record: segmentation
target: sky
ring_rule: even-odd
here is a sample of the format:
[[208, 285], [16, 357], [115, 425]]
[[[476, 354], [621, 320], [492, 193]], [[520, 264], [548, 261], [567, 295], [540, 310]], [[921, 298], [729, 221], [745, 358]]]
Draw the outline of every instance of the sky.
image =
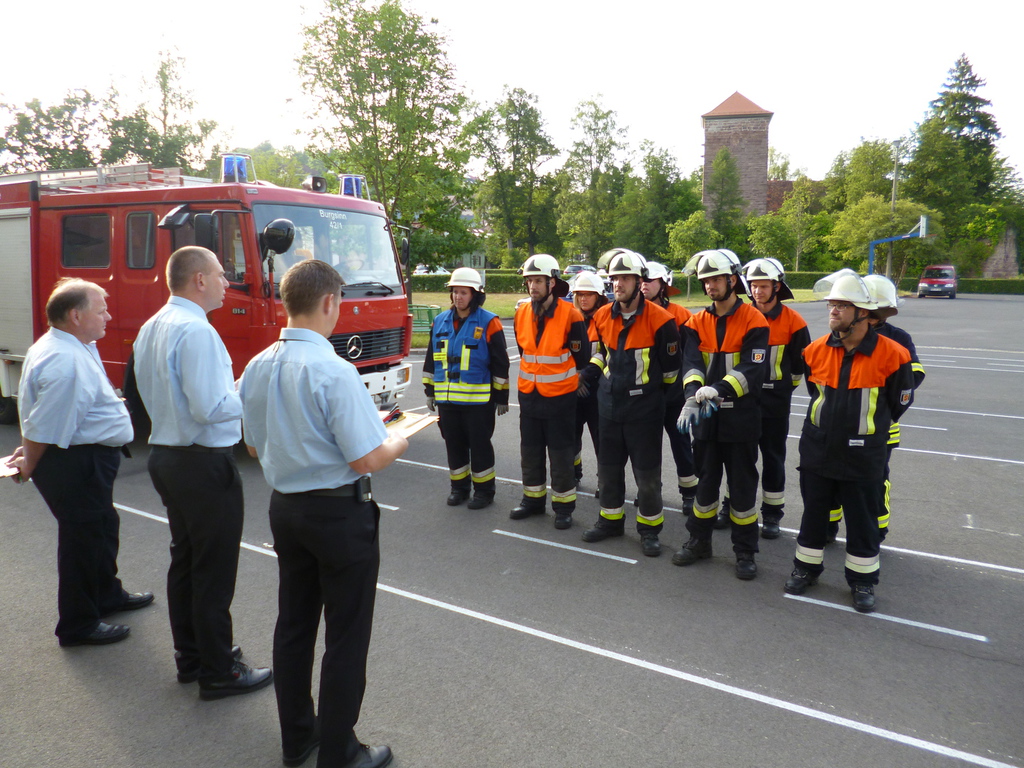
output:
[[[568, 149], [575, 138], [570, 124], [580, 102], [593, 99], [614, 112], [634, 152], [645, 139], [671, 152], [684, 176], [703, 164], [702, 116], [737, 91], [773, 115], [768, 143], [790, 159], [791, 168], [822, 179], [840, 152], [854, 149], [863, 139], [893, 140], [908, 136], [924, 117], [959, 55], [966, 54], [976, 74], [988, 83], [980, 90], [1003, 135], [998, 151], [1024, 174], [1024, 61], [1018, 52], [1024, 6], [1009, 3], [999, 15], [956, 1], [864, 0], [856, 4], [798, 0], [733, 0], [723, 3], [653, 0], [570, 2], [563, 0], [404, 0], [406, 8], [436, 21], [458, 81], [470, 97], [485, 106], [498, 100], [505, 85], [535, 94], [549, 134], [560, 149]], [[125, 0], [55, 1], [5, 7], [4, 66], [0, 72], [0, 102], [19, 104], [36, 97], [46, 104], [58, 103], [69, 89], [84, 88], [99, 96], [115, 85], [125, 103], [139, 102], [163, 50], [185, 58], [184, 85], [196, 101], [195, 117], [217, 120], [222, 144], [249, 148], [263, 141], [302, 148], [316, 110], [302, 91], [295, 60], [301, 54], [303, 26], [316, 22], [324, 0], [283, 0], [258, 7], [221, 0], [182, 0], [160, 5]]]

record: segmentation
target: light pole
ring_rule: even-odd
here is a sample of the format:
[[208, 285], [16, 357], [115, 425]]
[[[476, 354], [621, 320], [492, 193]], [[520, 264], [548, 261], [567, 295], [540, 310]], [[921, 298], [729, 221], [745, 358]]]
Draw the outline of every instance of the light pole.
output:
[[[894, 165], [891, 198], [891, 220], [894, 225], [895, 219], [898, 181], [899, 155], [901, 140], [897, 139], [894, 143]], [[889, 242], [888, 253], [885, 274], [886, 277], [891, 279], [893, 254], [893, 242]]]

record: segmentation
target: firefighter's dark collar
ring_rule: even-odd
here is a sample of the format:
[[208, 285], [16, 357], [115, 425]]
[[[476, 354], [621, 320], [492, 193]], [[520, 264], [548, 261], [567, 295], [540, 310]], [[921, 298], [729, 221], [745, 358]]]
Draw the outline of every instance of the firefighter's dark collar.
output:
[[[633, 315], [635, 317], [642, 315], [644, 310], [644, 306], [647, 301], [642, 292], [638, 294], [639, 300], [635, 311]], [[619, 301], [612, 301], [613, 305], [611, 311], [613, 317], [620, 317], [622, 313]]]
[[[869, 326], [868, 331], [861, 343], [852, 351], [855, 353], [860, 353], [870, 357], [873, 353], [878, 343], [878, 333], [874, 327]], [[830, 331], [826, 341], [827, 346], [843, 348], [842, 340], [837, 339]]]
[[[733, 305], [730, 310], [719, 317], [727, 317], [735, 314], [740, 306], [745, 303], [739, 295], [736, 295], [736, 301]], [[717, 305], [713, 302], [707, 309], [708, 313], [714, 316], [718, 316], [715, 310]]]
[[781, 314], [783, 309], [783, 305], [781, 301], [776, 301], [775, 305], [772, 309], [767, 312], [764, 312], [763, 315], [767, 318], [773, 320], [778, 318]]

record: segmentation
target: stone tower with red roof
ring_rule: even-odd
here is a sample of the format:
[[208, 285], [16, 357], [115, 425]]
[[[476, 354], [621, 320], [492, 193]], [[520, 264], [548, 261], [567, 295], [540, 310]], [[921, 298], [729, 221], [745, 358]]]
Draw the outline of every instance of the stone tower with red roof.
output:
[[[761, 108], [736, 91], [727, 99], [702, 117], [705, 135], [704, 152], [704, 179], [710, 179], [712, 172], [712, 164], [716, 155], [723, 147], [728, 148], [739, 168], [741, 195], [748, 202], [744, 212], [762, 215], [768, 211], [768, 129], [773, 113]], [[706, 207], [708, 203], [705, 191], [703, 201]]]

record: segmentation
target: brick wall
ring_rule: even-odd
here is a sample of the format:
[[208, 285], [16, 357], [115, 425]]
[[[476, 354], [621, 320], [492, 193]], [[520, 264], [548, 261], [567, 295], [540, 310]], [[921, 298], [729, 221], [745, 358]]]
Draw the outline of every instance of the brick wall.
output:
[[[722, 147], [727, 148], [734, 158], [739, 169], [741, 193], [746, 202], [745, 212], [760, 215], [767, 213], [768, 183], [767, 175], [768, 161], [768, 130], [770, 116], [757, 115], [745, 117], [704, 118], [705, 139], [704, 162], [704, 178], [711, 178], [713, 160]], [[707, 207], [707, 198], [702, 201]]]

